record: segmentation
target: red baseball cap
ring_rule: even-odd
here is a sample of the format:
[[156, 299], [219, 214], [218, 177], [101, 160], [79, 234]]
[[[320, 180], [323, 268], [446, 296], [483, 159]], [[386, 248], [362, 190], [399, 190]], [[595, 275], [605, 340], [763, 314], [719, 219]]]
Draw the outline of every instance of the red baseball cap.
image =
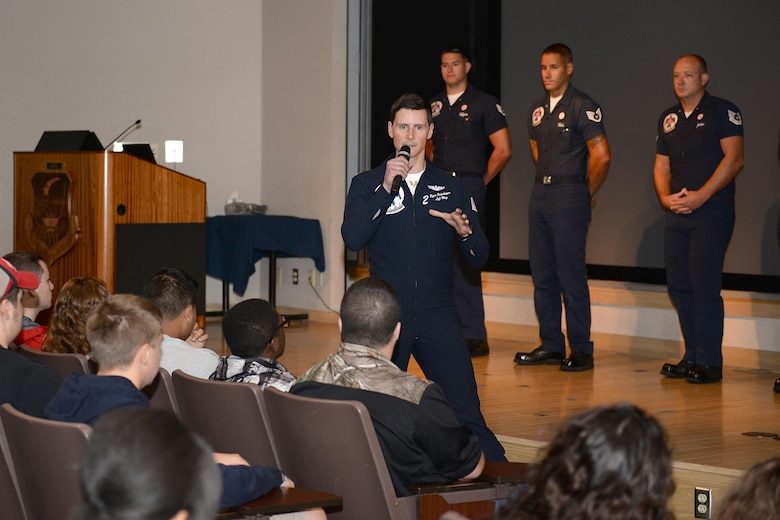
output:
[[38, 288], [39, 282], [38, 276], [31, 272], [22, 271], [18, 271], [11, 263], [0, 257], [0, 298], [4, 298], [11, 291], [16, 288], [33, 290]]

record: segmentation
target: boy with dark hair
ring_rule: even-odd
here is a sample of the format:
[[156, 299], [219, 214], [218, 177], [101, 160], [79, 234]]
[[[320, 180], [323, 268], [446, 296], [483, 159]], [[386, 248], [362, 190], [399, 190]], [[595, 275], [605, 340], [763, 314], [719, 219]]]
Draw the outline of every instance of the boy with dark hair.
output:
[[163, 338], [161, 343], [162, 355], [160, 366], [171, 372], [178, 369], [188, 374], [205, 379], [213, 373], [219, 359], [219, 355], [204, 346], [208, 336], [196, 323], [197, 314], [196, 303], [197, 283], [190, 275], [176, 268], [163, 268], [144, 284], [143, 295], [158, 307], [162, 314], [163, 322], [162, 326]]
[[39, 279], [38, 289], [23, 291], [22, 299], [23, 311], [23, 321], [22, 330], [13, 342], [19, 345], [24, 344], [33, 349], [41, 350], [41, 345], [47, 332], [47, 327], [39, 324], [35, 321], [40, 312], [49, 309], [52, 305], [52, 297], [54, 286], [52, 282], [48, 266], [39, 254], [21, 251], [6, 254], [3, 258], [13, 265], [18, 271], [34, 273]]
[[264, 388], [271, 386], [287, 392], [297, 379], [277, 360], [283, 355], [286, 341], [284, 327], [289, 321], [280, 315], [269, 302], [259, 299], [249, 299], [238, 304], [228, 311], [223, 320], [222, 327], [225, 340], [233, 355], [221, 357], [214, 373], [209, 379], [216, 380], [257, 384]]

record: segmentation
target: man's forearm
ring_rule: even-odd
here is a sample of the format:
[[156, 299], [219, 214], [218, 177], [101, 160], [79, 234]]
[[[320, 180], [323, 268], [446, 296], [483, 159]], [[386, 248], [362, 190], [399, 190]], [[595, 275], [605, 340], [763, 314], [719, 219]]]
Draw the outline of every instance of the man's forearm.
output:
[[494, 149], [493, 152], [489, 158], [487, 166], [487, 170], [484, 176], [484, 184], [487, 185], [497, 176], [502, 172], [504, 168], [511, 158], [512, 156], [511, 150], [500, 150]]

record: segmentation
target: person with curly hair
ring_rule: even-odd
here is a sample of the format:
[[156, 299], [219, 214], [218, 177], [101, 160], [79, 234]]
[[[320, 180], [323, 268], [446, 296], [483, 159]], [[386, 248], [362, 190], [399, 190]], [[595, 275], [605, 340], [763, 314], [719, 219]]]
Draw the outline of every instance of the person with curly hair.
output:
[[109, 289], [103, 280], [93, 277], [76, 277], [67, 281], [61, 288], [54, 305], [47, 333], [42, 345], [42, 350], [49, 352], [90, 354], [91, 350], [86, 337], [86, 321], [92, 309], [110, 296]]
[[714, 510], [716, 518], [724, 520], [771, 520], [780, 518], [780, 457], [774, 457], [755, 465], [747, 471], [726, 496], [720, 506], [720, 510]]
[[530, 468], [529, 484], [499, 511], [496, 520], [553, 520], [572, 519], [603, 520], [669, 520], [675, 518], [668, 507], [668, 500], [674, 490], [670, 452], [665, 432], [659, 422], [634, 405], [626, 402], [591, 409], [566, 421], [548, 447], [544, 459]]

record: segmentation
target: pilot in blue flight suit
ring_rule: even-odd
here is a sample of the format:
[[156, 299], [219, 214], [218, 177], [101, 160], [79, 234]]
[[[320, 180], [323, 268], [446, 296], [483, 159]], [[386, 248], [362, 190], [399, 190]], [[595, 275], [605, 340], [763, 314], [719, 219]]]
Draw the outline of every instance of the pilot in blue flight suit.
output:
[[[401, 334], [392, 359], [396, 365], [405, 370], [412, 354], [427, 377], [440, 385], [458, 417], [479, 439], [487, 460], [505, 460], [502, 447], [486, 424], [482, 415], [471, 360], [461, 331], [452, 296], [453, 242], [456, 238], [462, 253], [474, 267], [482, 267], [488, 256], [488, 242], [480, 227], [475, 205], [460, 180], [425, 161], [425, 146], [433, 131], [431, 109], [420, 96], [405, 93], [392, 105], [387, 130], [397, 152], [405, 145], [410, 148], [409, 159], [399, 156], [389, 159], [374, 169], [360, 174], [353, 179], [347, 197], [341, 234], [347, 247], [355, 251], [368, 246], [371, 275], [385, 279], [393, 286], [401, 302]], [[393, 181], [398, 175], [403, 179], [395, 198], [391, 194]]]

